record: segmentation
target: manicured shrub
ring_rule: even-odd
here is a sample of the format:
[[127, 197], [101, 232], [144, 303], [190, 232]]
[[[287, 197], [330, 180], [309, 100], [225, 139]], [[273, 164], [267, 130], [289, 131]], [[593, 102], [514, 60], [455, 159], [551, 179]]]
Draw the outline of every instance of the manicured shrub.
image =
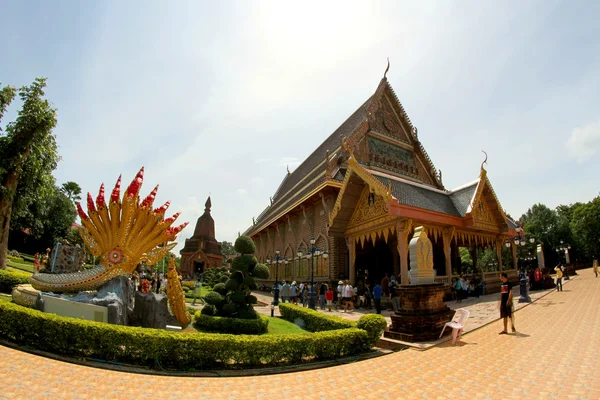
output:
[[30, 309], [8, 302], [0, 302], [0, 338], [22, 345], [57, 354], [74, 357], [93, 358], [152, 367], [158, 361], [163, 368], [185, 370], [215, 368], [240, 368], [259, 365], [276, 365], [282, 363], [296, 363], [300, 361], [330, 359], [351, 355], [363, 350], [369, 336], [365, 330], [353, 328], [306, 334], [274, 335], [242, 335], [199, 333], [180, 333], [154, 329], [114, 325], [57, 316]]
[[254, 269], [253, 272], [253, 276], [258, 279], [268, 279], [270, 275], [270, 272], [268, 267], [264, 264], [257, 264]]
[[217, 311], [216, 307], [213, 305], [207, 304], [201, 309], [201, 313], [204, 315], [215, 315]]
[[378, 342], [383, 332], [387, 326], [387, 322], [383, 316], [378, 314], [367, 314], [362, 316], [359, 320], [356, 325], [357, 328], [362, 329], [366, 331], [369, 337], [369, 339], [366, 345], [369, 348], [375, 346]]
[[243, 255], [246, 254], [254, 254], [256, 250], [256, 247], [253, 241], [249, 236], [243, 235], [237, 238], [234, 245], [234, 249], [239, 253]]
[[18, 271], [12, 271], [0, 269], [0, 292], [7, 293], [11, 293], [14, 287], [20, 284], [28, 284], [29, 280], [30, 274], [24, 272]]
[[350, 328], [356, 327], [356, 323], [337, 316], [329, 316], [311, 309], [298, 306], [288, 303], [279, 303], [279, 310], [283, 319], [301, 326], [305, 329], [312, 332], [326, 331], [330, 330]]
[[230, 278], [225, 284], [225, 289], [228, 291], [236, 291], [238, 288], [240, 284], [240, 283], [235, 280]]
[[216, 306], [222, 302], [223, 298], [220, 294], [215, 291], [210, 291], [204, 298], [204, 299], [208, 304]]
[[218, 284], [214, 285], [213, 290], [223, 296], [226, 295], [227, 291], [226, 286], [224, 283], [216, 283]]
[[[204, 331], [237, 334], [249, 334], [253, 335], [266, 333], [268, 329], [269, 318], [259, 314], [259, 318], [247, 319], [225, 317], [202, 315], [200, 312], [195, 315], [194, 328]], [[225, 307], [230, 305], [228, 303]]]
[[247, 255], [243, 255], [235, 258], [232, 263], [231, 268], [236, 271], [238, 271], [244, 274], [251, 272], [250, 269], [254, 269], [254, 267], [258, 262], [255, 256]]
[[[236, 240], [235, 247], [236, 251], [241, 254], [233, 260], [231, 267], [231, 274], [225, 283], [224, 289], [227, 291], [222, 297], [221, 301], [216, 301], [217, 297], [210, 301], [216, 308], [217, 315], [242, 319], [249, 319], [256, 320], [259, 319], [253, 309], [253, 304], [257, 304], [257, 299], [251, 295], [251, 291], [257, 288], [254, 278], [254, 272], [258, 271], [263, 276], [269, 277], [268, 269], [255, 268], [258, 264], [257, 258], [253, 254], [256, 248], [251, 238], [245, 236], [241, 236]], [[215, 329], [226, 325], [222, 324], [214, 324]]]

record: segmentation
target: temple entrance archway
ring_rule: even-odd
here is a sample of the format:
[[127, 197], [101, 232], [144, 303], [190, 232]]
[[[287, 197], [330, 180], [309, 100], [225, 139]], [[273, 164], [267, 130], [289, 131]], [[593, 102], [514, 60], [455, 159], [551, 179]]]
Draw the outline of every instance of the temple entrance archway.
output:
[[394, 265], [397, 257], [394, 257], [394, 249], [382, 238], [377, 238], [374, 243], [366, 240], [362, 246], [360, 242], [356, 244], [356, 250], [355, 269], [356, 273], [355, 280], [356, 283], [369, 283], [373, 286], [375, 283], [380, 282], [386, 273], [390, 276], [394, 273]]
[[194, 263], [194, 271], [193, 269], [195, 275], [201, 274], [205, 272], [205, 262], [202, 260], [195, 260]]

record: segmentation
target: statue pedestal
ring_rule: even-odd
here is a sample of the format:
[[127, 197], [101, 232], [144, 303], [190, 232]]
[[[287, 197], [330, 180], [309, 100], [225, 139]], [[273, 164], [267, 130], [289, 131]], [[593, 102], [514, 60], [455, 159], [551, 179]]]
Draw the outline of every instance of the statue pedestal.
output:
[[445, 286], [441, 283], [433, 283], [431, 284], [409, 285], [401, 285], [396, 289], [396, 293], [400, 300], [400, 307], [396, 313], [391, 316], [392, 324], [389, 330], [384, 333], [384, 337], [403, 341], [416, 342], [428, 341], [437, 339], [445, 324], [452, 319], [454, 312], [442, 301], [445, 293]]
[[409, 272], [410, 281], [411, 285], [433, 284], [434, 282], [435, 274], [433, 269], [427, 269], [427, 270], [416, 268], [412, 268]]

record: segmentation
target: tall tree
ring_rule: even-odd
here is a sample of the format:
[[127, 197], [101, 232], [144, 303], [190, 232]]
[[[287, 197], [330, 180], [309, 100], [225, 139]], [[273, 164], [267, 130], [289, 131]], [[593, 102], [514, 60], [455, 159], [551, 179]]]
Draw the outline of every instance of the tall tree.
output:
[[81, 187], [75, 182], [70, 181], [65, 183], [61, 186], [61, 190], [69, 199], [70, 200], [75, 203], [81, 200]]
[[[51, 173], [55, 168], [59, 159], [55, 137], [52, 132], [57, 123], [56, 111], [51, 105], [48, 100], [44, 99], [46, 82], [46, 78], [38, 78], [29, 86], [23, 86], [19, 91], [19, 95], [23, 103], [16, 120], [8, 124], [5, 134], [0, 137], [0, 268], [6, 268], [6, 255], [13, 204], [19, 192], [23, 191], [24, 197], [31, 197], [31, 190], [27, 190], [34, 181], [48, 182], [53, 180]], [[0, 106], [0, 111], [4, 111], [14, 96], [10, 97], [11, 90], [5, 87], [1, 90], [3, 94]]]
[[225, 259], [230, 255], [235, 255], [237, 254], [232, 243], [226, 241], [222, 241], [221, 244], [221, 252]]
[[594, 256], [599, 257], [600, 255], [600, 195], [587, 203], [581, 204], [573, 210], [573, 216], [571, 221], [571, 225], [574, 235], [579, 239], [584, 251], [584, 258], [589, 259]]
[[542, 243], [545, 261], [547, 265], [554, 265], [557, 259], [555, 248], [559, 245], [560, 241], [558, 230], [558, 219], [557, 212], [540, 203], [541, 204], [534, 204], [526, 213], [522, 215], [520, 221], [523, 226], [526, 235], [535, 237], [537, 243]]

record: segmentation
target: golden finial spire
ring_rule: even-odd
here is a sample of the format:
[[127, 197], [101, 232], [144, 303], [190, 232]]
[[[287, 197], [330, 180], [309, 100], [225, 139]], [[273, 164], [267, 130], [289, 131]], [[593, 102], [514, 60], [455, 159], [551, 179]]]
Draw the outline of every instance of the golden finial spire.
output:
[[484, 150], [481, 151], [485, 154], [485, 158], [481, 165], [480, 170], [480, 175], [483, 176], [486, 172], [486, 171], [483, 166], [485, 165], [483, 164], [487, 164], [488, 155], [487, 154]]
[[386, 75], [389, 70], [390, 66], [389, 56], [387, 59], [387, 67], [384, 73], [384, 79], [386, 79]]

